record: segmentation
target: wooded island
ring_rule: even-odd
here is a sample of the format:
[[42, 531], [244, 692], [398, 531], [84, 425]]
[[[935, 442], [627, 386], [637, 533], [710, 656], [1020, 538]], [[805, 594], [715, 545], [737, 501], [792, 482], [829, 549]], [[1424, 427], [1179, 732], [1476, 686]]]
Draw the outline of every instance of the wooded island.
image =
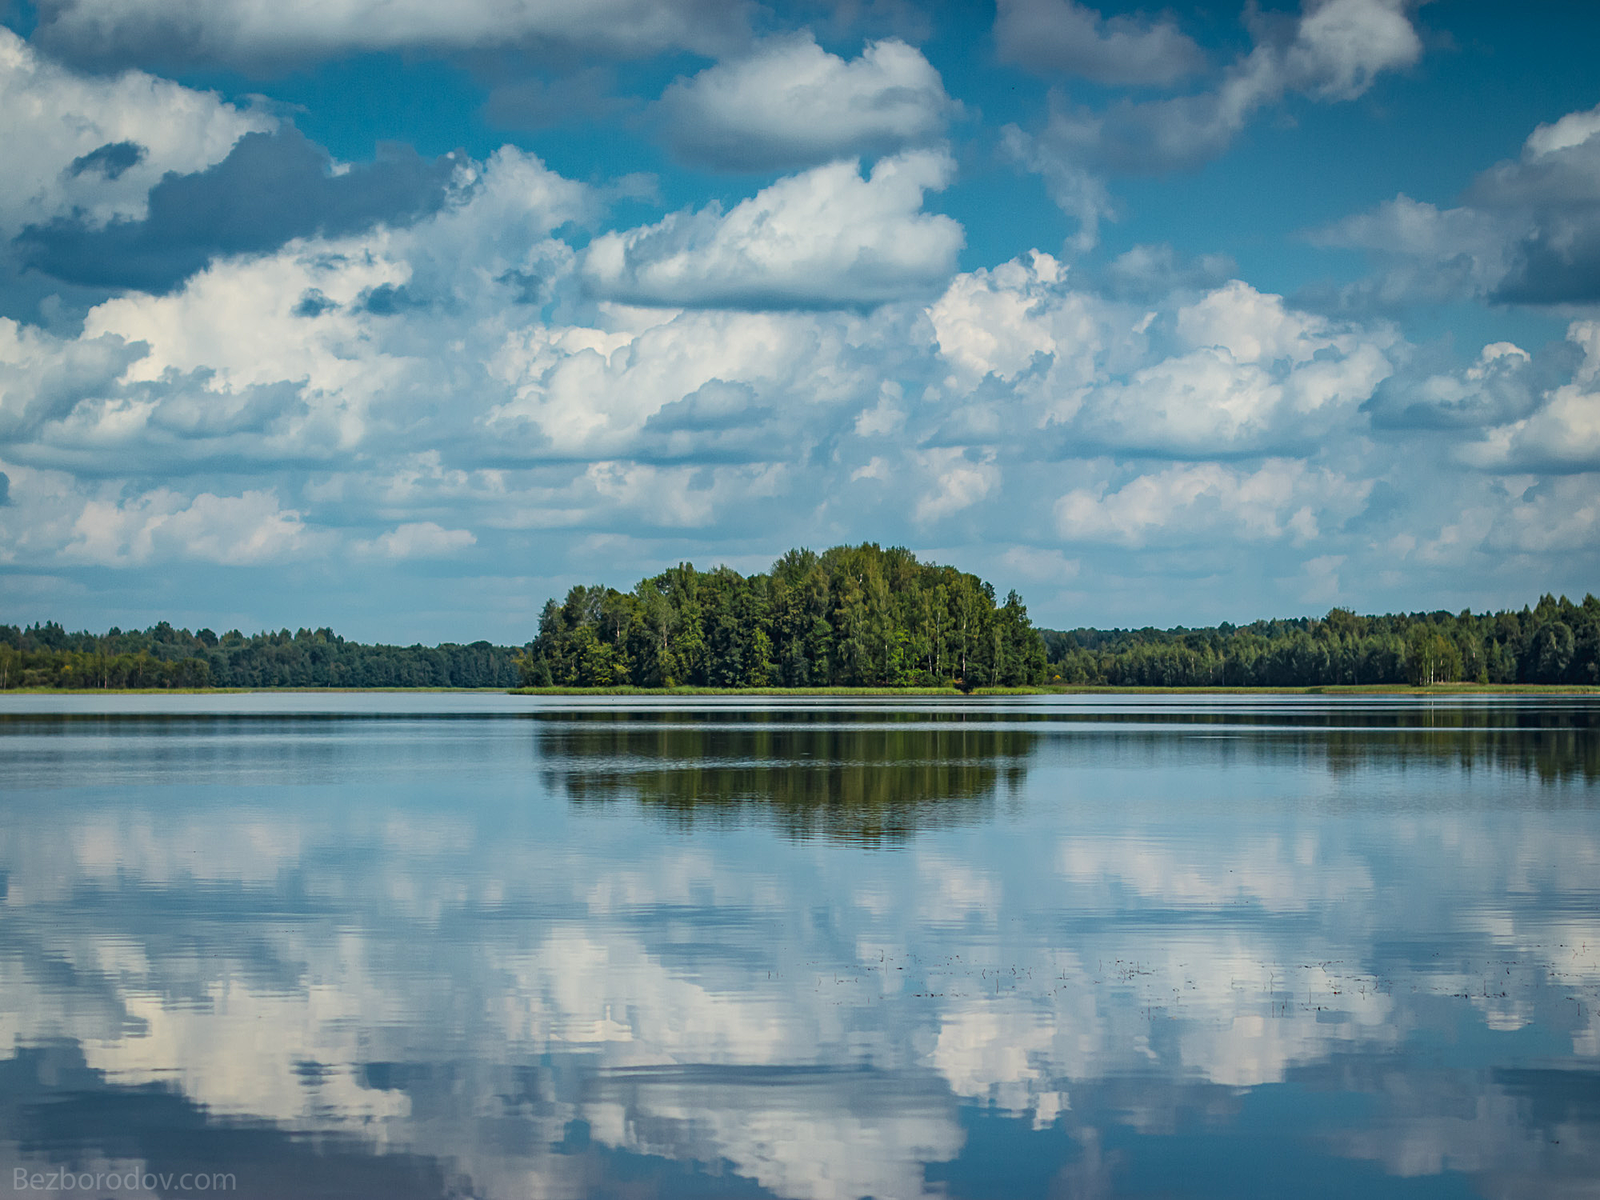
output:
[[549, 600], [540, 618], [539, 633], [520, 663], [527, 686], [670, 687], [682, 684], [723, 688], [810, 687], [1028, 686], [1046, 682], [1046, 647], [1014, 590], [999, 604], [991, 584], [951, 567], [921, 563], [909, 550], [865, 544], [823, 551], [790, 550], [768, 572], [743, 576], [725, 566], [703, 573], [686, 563], [641, 581], [628, 594], [604, 586], [573, 587], [562, 604]]

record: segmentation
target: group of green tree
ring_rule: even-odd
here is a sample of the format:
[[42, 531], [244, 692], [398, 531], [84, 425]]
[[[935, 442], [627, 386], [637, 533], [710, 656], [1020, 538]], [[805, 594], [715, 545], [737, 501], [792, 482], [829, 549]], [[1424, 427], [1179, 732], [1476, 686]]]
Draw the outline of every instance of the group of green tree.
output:
[[1047, 673], [1045, 646], [1015, 591], [999, 602], [990, 583], [951, 567], [924, 563], [908, 550], [867, 543], [822, 551], [790, 550], [766, 572], [745, 576], [724, 565], [702, 573], [686, 562], [638, 582], [628, 593], [600, 585], [572, 587], [563, 602], [549, 600], [541, 614], [537, 636], [520, 661], [527, 686], [638, 687], [700, 686], [734, 688], [790, 687], [1013, 686], [1043, 683]]
[[1336, 607], [1325, 616], [1190, 629], [1038, 630], [1015, 591], [999, 602], [990, 583], [951, 567], [920, 562], [909, 550], [865, 545], [788, 551], [766, 572], [745, 576], [725, 566], [702, 572], [685, 563], [638, 582], [631, 591], [580, 585], [543, 607], [536, 639], [520, 650], [487, 643], [397, 646], [352, 642], [325, 629], [240, 634], [176, 629], [164, 621], [146, 630], [68, 633], [58, 623], [0, 627], [0, 688], [375, 687], [806, 687], [1001, 686], [1272, 687], [1449, 683], [1600, 685], [1600, 600], [1545, 596], [1533, 608], [1478, 614], [1441, 612], [1364, 616]]
[[192, 633], [163, 622], [142, 631], [110, 630], [107, 634], [69, 633], [53, 622], [21, 628], [0, 624], [0, 689], [23, 687], [76, 688], [471, 687], [515, 687], [520, 679], [513, 649], [487, 643], [400, 646], [361, 644], [341, 638], [329, 629], [269, 632], [246, 636], [235, 630], [219, 636], [207, 628]]
[[1049, 682], [1067, 685], [1241, 687], [1432, 684], [1459, 681], [1489, 684], [1600, 684], [1600, 601], [1588, 594], [1581, 603], [1546, 595], [1532, 608], [1483, 614], [1438, 612], [1363, 617], [1337, 607], [1322, 618], [1259, 621], [1241, 628], [1226, 624], [1210, 628], [1044, 631], [1050, 665]]

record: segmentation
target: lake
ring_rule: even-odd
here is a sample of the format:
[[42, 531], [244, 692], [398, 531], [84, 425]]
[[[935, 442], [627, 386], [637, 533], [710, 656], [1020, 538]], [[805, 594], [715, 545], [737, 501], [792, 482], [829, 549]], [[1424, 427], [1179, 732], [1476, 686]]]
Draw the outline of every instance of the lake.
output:
[[661, 701], [438, 694], [0, 696], [0, 1187], [100, 1196], [223, 1192], [242, 1197], [878, 1197], [1600, 1197], [1600, 700], [1580, 697], [1026, 697], [985, 700]]

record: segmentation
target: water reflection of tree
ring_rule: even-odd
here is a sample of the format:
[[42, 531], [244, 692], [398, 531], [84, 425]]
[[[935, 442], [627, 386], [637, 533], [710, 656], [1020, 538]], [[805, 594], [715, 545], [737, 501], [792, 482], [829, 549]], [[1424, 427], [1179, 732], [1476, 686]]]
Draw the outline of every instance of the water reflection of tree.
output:
[[1344, 775], [1371, 768], [1442, 767], [1504, 770], [1527, 774], [1547, 783], [1569, 780], [1600, 781], [1600, 710], [1591, 704], [1548, 704], [1371, 706], [1300, 711], [1291, 709], [1165, 713], [1101, 713], [1068, 720], [1101, 723], [1110, 730], [1135, 724], [1144, 727], [1138, 737], [1159, 746], [1187, 727], [1232, 728], [1261, 760], [1324, 758], [1331, 772]]
[[872, 714], [698, 714], [686, 721], [682, 714], [572, 714], [540, 724], [537, 737], [546, 780], [580, 805], [631, 800], [685, 825], [708, 821], [737, 825], [754, 819], [777, 824], [788, 836], [828, 838], [870, 844], [902, 840], [921, 829], [978, 820], [988, 814], [998, 789], [1020, 790], [1040, 731], [918, 715]]
[[1094, 764], [1130, 752], [1168, 759], [1197, 753], [1183, 732], [1235, 733], [1209, 752], [1229, 759], [1241, 754], [1265, 763], [1320, 760], [1331, 773], [1347, 777], [1369, 769], [1497, 770], [1544, 782], [1600, 782], [1600, 711], [1590, 704], [1561, 702], [1493, 704], [1349, 705], [1205, 710], [1003, 714], [844, 712], [578, 712], [540, 714], [537, 738], [547, 781], [578, 803], [636, 802], [680, 824], [769, 822], [793, 837], [824, 837], [866, 843], [895, 842], [923, 829], [985, 819], [998, 789], [1021, 790], [1031, 757], [1053, 742], [1070, 761]]
[[1327, 735], [1327, 753], [1330, 769], [1342, 773], [1354, 773], [1382, 762], [1397, 765], [1452, 765], [1465, 769], [1489, 768], [1524, 773], [1546, 783], [1574, 780], [1593, 783], [1600, 780], [1600, 739], [1593, 730], [1568, 728], [1533, 731], [1515, 729], [1413, 730], [1399, 732], [1387, 745], [1376, 745], [1373, 738], [1341, 731]]

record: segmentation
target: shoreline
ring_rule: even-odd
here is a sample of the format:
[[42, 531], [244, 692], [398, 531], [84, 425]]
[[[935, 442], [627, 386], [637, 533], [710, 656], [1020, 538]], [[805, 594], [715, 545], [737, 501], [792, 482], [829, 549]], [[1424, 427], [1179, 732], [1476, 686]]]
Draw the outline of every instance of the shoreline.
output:
[[433, 693], [506, 694], [507, 689], [497, 687], [469, 688], [420, 686], [414, 687], [313, 687], [248, 687], [164, 688], [8, 688], [0, 691], [0, 698], [9, 695], [107, 696], [112, 695], [230, 695], [253, 694], [339, 694], [376, 693]]
[[947, 696], [961, 699], [974, 696], [1061, 695], [1393, 695], [1415, 696], [1549, 694], [1600, 695], [1600, 685], [1524, 684], [1476, 684], [1458, 683], [1421, 686], [1385, 684], [1359, 685], [1314, 685], [1273, 687], [1221, 686], [1141, 686], [1077, 685], [977, 688], [966, 694], [955, 688], [910, 687], [904, 688], [776, 688], [728, 689], [691, 687], [663, 688], [605, 688], [557, 687], [512, 689], [508, 694], [538, 696], [582, 695], [649, 696]]
[[1375, 695], [1409, 696], [1600, 695], [1600, 685], [1451, 683], [1422, 686], [1383, 684], [1359, 685], [1315, 685], [1272, 687], [1217, 686], [1213, 687], [1078, 685], [976, 688], [966, 693], [954, 688], [918, 687], [721, 688], [684, 686], [669, 688], [594, 687], [497, 688], [395, 687], [147, 688], [12, 688], [0, 690], [0, 698], [10, 695], [51, 696], [170, 695], [458, 693], [524, 696], [713, 697], [967, 698], [1005, 696], [1092, 695], [1230, 695]]

